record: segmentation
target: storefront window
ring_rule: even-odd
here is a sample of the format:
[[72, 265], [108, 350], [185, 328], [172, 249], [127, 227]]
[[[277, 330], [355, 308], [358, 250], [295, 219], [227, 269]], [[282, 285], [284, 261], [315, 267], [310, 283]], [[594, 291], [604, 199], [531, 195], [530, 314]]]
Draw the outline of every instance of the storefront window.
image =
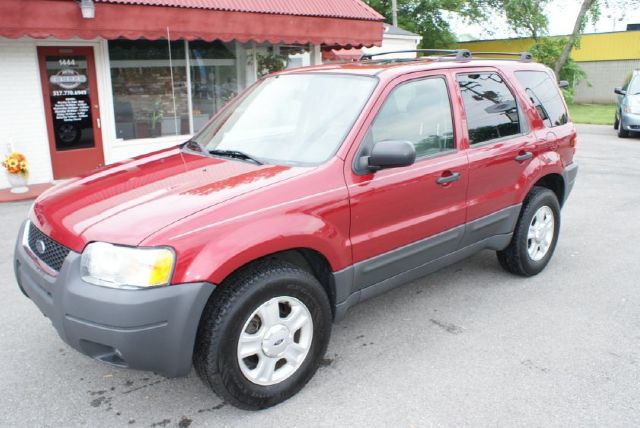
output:
[[311, 65], [310, 46], [308, 45], [279, 45], [279, 51], [280, 55], [284, 57], [286, 61], [286, 68], [289, 69], [307, 66]]
[[170, 63], [169, 42], [160, 40], [156, 41], [138, 40], [134, 41], [124, 40], [109, 41], [109, 53], [117, 137], [125, 140], [185, 134], [190, 134], [186, 68], [185, 45], [183, 41], [171, 42], [171, 61]]
[[194, 131], [198, 130], [229, 100], [237, 94], [238, 87], [237, 64], [232, 43], [194, 41], [189, 43], [190, 68], [193, 124]]

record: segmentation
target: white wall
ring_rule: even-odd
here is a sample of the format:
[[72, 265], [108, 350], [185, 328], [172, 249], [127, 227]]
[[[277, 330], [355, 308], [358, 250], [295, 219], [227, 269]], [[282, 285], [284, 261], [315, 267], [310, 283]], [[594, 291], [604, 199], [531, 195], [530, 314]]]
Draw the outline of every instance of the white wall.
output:
[[[415, 38], [403, 36], [393, 36], [385, 35], [381, 46], [376, 46], [369, 48], [363, 48], [362, 52], [366, 54], [373, 53], [404, 50], [415, 50], [420, 40], [419, 38]], [[413, 52], [414, 53], [402, 53], [390, 55], [390, 57], [397, 58], [415, 58], [417, 53]], [[385, 58], [385, 56], [379, 56], [375, 58], [380, 59]]]
[[[42, 94], [35, 44], [32, 40], [11, 40], [0, 37], [0, 154], [4, 157], [6, 149], [8, 143], [12, 143], [15, 150], [24, 153], [30, 165], [30, 172], [29, 183], [38, 183], [47, 182], [52, 179], [52, 173]], [[0, 172], [0, 188], [10, 187], [4, 172]]]
[[575, 103], [594, 103], [611, 104], [617, 102], [617, 97], [613, 91], [615, 87], [621, 87], [629, 74], [634, 70], [640, 68], [640, 60], [618, 60], [616, 61], [606, 61], [580, 62], [576, 63], [587, 73], [586, 81], [581, 82], [577, 87], [574, 99]]

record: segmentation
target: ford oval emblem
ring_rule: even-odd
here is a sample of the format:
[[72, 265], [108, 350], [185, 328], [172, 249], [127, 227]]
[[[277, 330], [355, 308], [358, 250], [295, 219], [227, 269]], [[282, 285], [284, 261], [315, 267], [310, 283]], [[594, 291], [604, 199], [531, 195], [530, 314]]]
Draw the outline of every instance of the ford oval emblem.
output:
[[46, 250], [46, 246], [43, 240], [39, 239], [35, 242], [36, 251], [40, 254], [44, 254]]

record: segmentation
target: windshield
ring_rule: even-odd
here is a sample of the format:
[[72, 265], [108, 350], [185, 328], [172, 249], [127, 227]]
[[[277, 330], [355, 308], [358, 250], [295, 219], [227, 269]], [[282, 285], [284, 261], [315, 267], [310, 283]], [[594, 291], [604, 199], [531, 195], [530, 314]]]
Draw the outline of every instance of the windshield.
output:
[[640, 75], [636, 75], [631, 81], [627, 89], [627, 93], [631, 95], [635, 95], [640, 94]]
[[264, 163], [304, 165], [314, 165], [326, 161], [336, 152], [358, 116], [377, 82], [375, 78], [362, 76], [305, 73], [269, 77], [259, 83], [238, 103], [226, 109], [193, 139], [208, 152], [218, 153], [225, 151], [241, 152]]

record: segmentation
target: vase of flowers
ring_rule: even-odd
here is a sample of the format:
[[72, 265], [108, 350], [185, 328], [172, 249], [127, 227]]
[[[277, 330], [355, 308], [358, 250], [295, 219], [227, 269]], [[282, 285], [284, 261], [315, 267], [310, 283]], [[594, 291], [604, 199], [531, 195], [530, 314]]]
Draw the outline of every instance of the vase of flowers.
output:
[[28, 191], [27, 185], [29, 172], [28, 163], [25, 156], [21, 153], [13, 151], [4, 158], [2, 165], [4, 168], [9, 182], [11, 186], [11, 193], [24, 193]]

